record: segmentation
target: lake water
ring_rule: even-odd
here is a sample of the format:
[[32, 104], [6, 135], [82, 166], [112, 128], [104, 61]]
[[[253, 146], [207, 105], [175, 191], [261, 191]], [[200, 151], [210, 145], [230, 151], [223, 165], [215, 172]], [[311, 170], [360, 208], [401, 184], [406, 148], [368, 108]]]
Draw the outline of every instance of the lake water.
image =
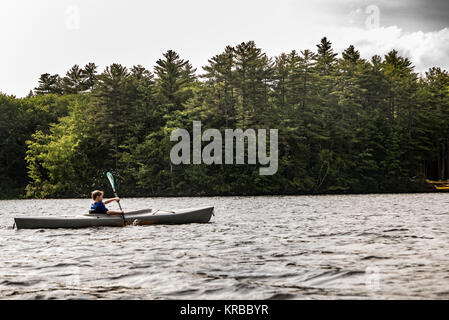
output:
[[25, 298], [38, 299], [61, 298], [211, 299], [323, 299], [424, 298], [449, 299], [449, 194], [431, 193], [428, 194], [327, 196], [238, 197], [121, 199], [124, 211], [144, 208], [167, 209], [213, 205], [217, 207], [210, 223], [173, 226], [129, 226], [125, 228], [95, 228], [75, 230], [12, 230], [13, 217], [31, 215], [58, 215], [70, 213], [68, 209], [74, 214], [85, 213], [91, 200], [22, 200], [0, 201], [0, 299]]

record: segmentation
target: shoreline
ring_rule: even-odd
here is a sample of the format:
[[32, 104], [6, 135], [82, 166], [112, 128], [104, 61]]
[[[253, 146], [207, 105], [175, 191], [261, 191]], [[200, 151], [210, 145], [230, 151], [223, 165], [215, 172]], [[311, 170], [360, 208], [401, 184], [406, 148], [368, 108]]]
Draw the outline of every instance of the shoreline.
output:
[[[150, 195], [146, 196], [121, 196], [121, 198], [132, 199], [155, 198], [233, 198], [238, 197], [247, 198], [270, 197], [289, 197], [312, 196], [352, 196], [375, 195], [399, 195], [422, 194], [443, 194], [447, 192], [442, 191], [438, 191], [430, 190], [432, 191], [408, 192], [386, 192], [354, 193], [318, 193], [296, 194], [268, 194], [246, 195], [158, 195], [154, 196]], [[72, 197], [50, 198], [0, 198], [0, 201], [29, 200], [57, 200], [80, 199], [91, 199], [87, 197]]]

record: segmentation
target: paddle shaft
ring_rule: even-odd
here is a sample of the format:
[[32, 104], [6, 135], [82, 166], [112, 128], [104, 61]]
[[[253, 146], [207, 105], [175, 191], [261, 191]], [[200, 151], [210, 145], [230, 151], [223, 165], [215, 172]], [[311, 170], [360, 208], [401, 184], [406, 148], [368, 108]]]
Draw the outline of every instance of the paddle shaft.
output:
[[[111, 173], [109, 172], [106, 174], [108, 178], [114, 193], [115, 197], [118, 197], [117, 193], [115, 189], [115, 184], [114, 179]], [[118, 204], [121, 212], [122, 219], [123, 217], [124, 226], [126, 226], [126, 221], [121, 205], [119, 201], [118, 200]]]
[[[121, 205], [119, 201], [116, 202], [118, 203], [121, 213], [122, 211], [121, 215], [123, 219], [124, 225], [126, 225], [126, 219], [125, 219], [123, 211]], [[119, 196], [117, 194], [114, 188], [113, 190], [114, 196], [117, 197]]]
[[[118, 200], [118, 204], [121, 211], [123, 211], [121, 205], [119, 201]], [[114, 196], [117, 197], [118, 197], [118, 196], [115, 190], [113, 190]]]

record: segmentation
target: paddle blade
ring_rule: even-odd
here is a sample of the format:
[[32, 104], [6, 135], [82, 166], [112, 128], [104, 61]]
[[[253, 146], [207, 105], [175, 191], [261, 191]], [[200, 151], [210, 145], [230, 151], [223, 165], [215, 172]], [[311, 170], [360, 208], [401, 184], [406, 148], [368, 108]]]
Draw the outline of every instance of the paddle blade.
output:
[[115, 185], [114, 178], [112, 174], [113, 173], [107, 172], [107, 174], [106, 175], [111, 185], [113, 190], [115, 191]]

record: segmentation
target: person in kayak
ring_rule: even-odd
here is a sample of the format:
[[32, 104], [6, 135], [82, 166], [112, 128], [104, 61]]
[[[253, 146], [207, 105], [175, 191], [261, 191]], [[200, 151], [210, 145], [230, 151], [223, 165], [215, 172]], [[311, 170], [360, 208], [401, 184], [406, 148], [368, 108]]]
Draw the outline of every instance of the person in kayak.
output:
[[107, 209], [105, 205], [111, 202], [115, 201], [119, 202], [120, 198], [119, 197], [103, 200], [104, 191], [96, 190], [91, 193], [94, 202], [91, 206], [90, 213], [98, 214], [99, 213], [103, 214], [114, 215], [123, 214], [123, 211], [115, 211]]

